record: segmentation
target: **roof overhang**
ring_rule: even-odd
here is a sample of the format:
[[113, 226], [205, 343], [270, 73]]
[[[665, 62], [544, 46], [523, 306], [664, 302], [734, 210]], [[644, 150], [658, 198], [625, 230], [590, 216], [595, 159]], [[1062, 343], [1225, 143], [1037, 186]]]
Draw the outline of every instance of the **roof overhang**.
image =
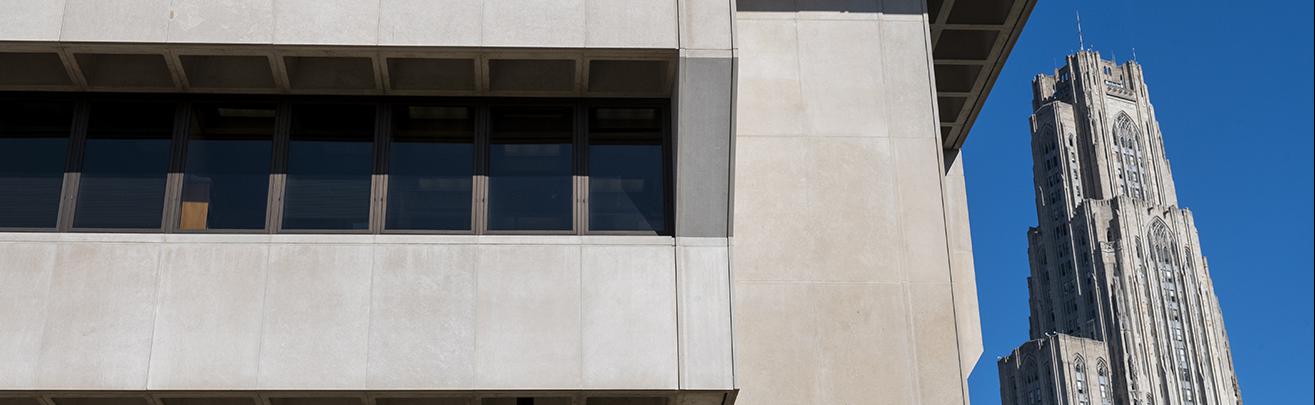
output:
[[92, 42], [29, 42], [0, 40], [0, 91], [80, 91], [107, 92], [378, 95], [433, 96], [588, 97], [669, 97], [676, 72], [676, 50], [656, 49], [572, 49], [273, 45], [263, 44], [106, 43]]
[[934, 70], [940, 128], [944, 149], [957, 150], [962, 146], [989, 93], [1002, 69], [1037, 0], [927, 0], [933, 55]]

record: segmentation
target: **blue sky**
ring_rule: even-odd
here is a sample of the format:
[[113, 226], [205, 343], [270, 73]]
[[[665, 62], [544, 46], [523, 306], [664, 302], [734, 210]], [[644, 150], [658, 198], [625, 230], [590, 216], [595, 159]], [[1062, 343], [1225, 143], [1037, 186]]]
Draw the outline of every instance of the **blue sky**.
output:
[[1078, 47], [1074, 26], [1074, 10], [1080, 8], [1087, 46], [1124, 61], [1134, 50], [1146, 73], [1149, 88], [1164, 134], [1181, 204], [1194, 212], [1223, 311], [1246, 404], [1312, 404], [1312, 245], [1312, 35], [1312, 2], [1308, 0], [1239, 2], [1233, 1], [1040, 0], [967, 141], [964, 152], [985, 350], [969, 381], [973, 404], [999, 404], [996, 359], [1027, 339], [1026, 227], [1036, 224], [1027, 121], [1030, 111], [1030, 79], [1035, 74], [1050, 71]]

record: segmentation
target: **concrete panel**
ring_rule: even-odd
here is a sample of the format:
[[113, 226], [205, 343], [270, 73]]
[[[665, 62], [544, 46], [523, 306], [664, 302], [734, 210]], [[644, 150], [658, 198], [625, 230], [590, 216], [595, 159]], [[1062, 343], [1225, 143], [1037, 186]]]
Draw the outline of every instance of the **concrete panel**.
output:
[[729, 274], [729, 252], [724, 238], [698, 238], [704, 241], [715, 242], [720, 246], [699, 246], [681, 245], [676, 248], [677, 261], [676, 266], [678, 285], [677, 294], [679, 313], [679, 337], [681, 352], [680, 373], [681, 389], [728, 389], [734, 387], [734, 376], [731, 319], [731, 296]]
[[737, 140], [736, 195], [736, 280], [846, 281], [891, 282], [905, 279], [901, 267], [904, 237], [901, 232], [899, 199], [896, 190], [897, 167], [892, 156], [890, 140], [883, 138], [809, 137], [743, 137]]
[[0, 16], [0, 38], [10, 40], [55, 41], [59, 40], [65, 7], [65, 0], [0, 0], [0, 10], [5, 10]]
[[269, 246], [253, 244], [210, 244], [190, 243], [165, 246], [162, 260], [160, 289], [150, 362], [151, 372], [147, 387], [153, 389], [232, 389], [256, 387], [260, 351], [262, 319]]
[[271, 247], [259, 375], [260, 388], [334, 388], [360, 386], [366, 382], [367, 341], [369, 317], [372, 247], [364, 245], [324, 245], [275, 245]]
[[[807, 120], [806, 134], [814, 136], [888, 136], [887, 122], [891, 121], [885, 109], [883, 95], [886, 91], [882, 79], [883, 69], [881, 48], [888, 45], [879, 35], [878, 22], [870, 20], [801, 20], [797, 23], [799, 46], [798, 63], [801, 80], [800, 84]], [[929, 92], [924, 86], [922, 92]]]
[[733, 40], [734, 36], [734, 0], [679, 0], [680, 26], [680, 47], [686, 49], [729, 49], [734, 48]]
[[369, 366], [370, 386], [381, 388], [458, 388], [475, 386], [475, 282], [477, 247], [465, 245], [421, 245], [376, 246], [375, 251], [369, 344]]
[[586, 0], [587, 31], [586, 46], [591, 47], [616, 48], [678, 48], [678, 25], [676, 0]]
[[928, 27], [924, 22], [894, 21], [882, 20], [880, 24], [881, 50], [883, 58], [884, 84], [885, 91], [881, 93], [890, 117], [899, 119], [889, 119], [889, 136], [900, 137], [932, 138], [939, 136], [938, 125], [934, 117], [933, 88], [929, 64]]
[[477, 386], [488, 388], [542, 388], [546, 389], [578, 387], [581, 383], [581, 309], [580, 246], [517, 245], [480, 246], [477, 280], [476, 357]]
[[583, 387], [589, 389], [674, 389], [678, 388], [675, 268], [674, 250], [669, 246], [584, 246], [581, 253]]
[[[909, 307], [903, 288], [900, 284], [812, 284], [810, 298], [814, 310], [806, 314], [817, 318], [818, 367], [815, 371], [818, 393], [816, 403], [835, 404], [877, 403], [882, 404], [905, 404], [918, 403], [914, 398], [914, 390], [919, 381], [908, 371], [916, 366], [911, 345], [914, 340], [908, 320]], [[929, 404], [939, 404], [948, 402], [921, 402]], [[943, 385], [934, 389], [947, 389]]]
[[942, 169], [938, 159], [941, 154], [935, 137], [919, 138], [895, 138], [891, 140], [894, 151], [894, 158], [898, 172], [898, 183], [900, 223], [906, 259], [905, 270], [909, 281], [945, 283], [949, 281], [949, 258], [947, 248], [943, 203], [941, 191]]
[[586, 14], [584, 0], [486, 0], [484, 4], [482, 33], [484, 46], [507, 47], [584, 47], [586, 43]]
[[954, 301], [956, 326], [961, 365], [965, 374], [970, 373], [983, 351], [983, 347], [969, 219], [963, 164], [963, 157], [961, 153], [956, 156], [950, 156], [949, 168], [944, 178], [945, 188], [945, 206], [951, 256], [950, 268]]
[[731, 122], [733, 115], [734, 60], [725, 58], [679, 58], [680, 72], [676, 100], [677, 127], [675, 137], [677, 158], [676, 195], [676, 235], [682, 237], [726, 237], [729, 231], [730, 163], [732, 143]]
[[168, 40], [174, 42], [220, 43], [272, 43], [274, 36], [274, 19], [273, 0], [175, 0], [172, 8], [173, 16], [169, 23]]
[[914, 350], [917, 360], [915, 364], [920, 403], [937, 404], [964, 403], [966, 394], [961, 387], [968, 377], [967, 372], [962, 372], [960, 367], [954, 304], [949, 284], [933, 284], [911, 283], [908, 287], [911, 305], [910, 310], [913, 322]]
[[380, 5], [379, 41], [381, 45], [473, 46], [479, 46], [482, 42], [483, 8], [485, 2], [477, 0], [381, 0]]
[[41, 343], [46, 320], [49, 287], [57, 253], [55, 245], [47, 243], [0, 243], [0, 291], [0, 333], [0, 365], [0, 389], [19, 389], [33, 386], [38, 365]]
[[61, 41], [151, 42], [166, 42], [170, 23], [171, 0], [129, 0], [115, 1], [93, 0], [65, 0], [64, 16], [61, 28]]
[[374, 45], [378, 43], [379, 9], [379, 1], [341, 0], [280, 0], [274, 3], [275, 23], [274, 43], [283, 44], [330, 44], [353, 45]]
[[810, 286], [799, 283], [765, 283], [737, 281], [735, 285], [735, 331], [736, 377], [737, 387], [741, 389], [736, 402], [743, 404], [820, 404], [816, 373], [821, 364], [819, 341], [817, 336], [818, 320], [812, 310]]
[[737, 28], [741, 34], [738, 45], [740, 62], [737, 73], [737, 91], [736, 128], [737, 136], [768, 135], [801, 135], [807, 125], [800, 79], [798, 42], [796, 24], [793, 20], [740, 20]]
[[43, 388], [76, 387], [82, 389], [143, 389], [146, 385], [156, 298], [156, 280], [160, 250], [159, 245], [131, 243], [65, 243], [59, 247], [49, 292], [49, 302], [36, 385]]

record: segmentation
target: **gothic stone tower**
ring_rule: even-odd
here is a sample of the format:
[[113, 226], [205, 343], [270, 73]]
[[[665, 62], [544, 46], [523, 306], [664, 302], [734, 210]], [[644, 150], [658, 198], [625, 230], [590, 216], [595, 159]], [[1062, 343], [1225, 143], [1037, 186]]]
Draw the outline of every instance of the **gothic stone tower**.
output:
[[1225, 328], [1191, 211], [1179, 207], [1162, 136], [1139, 63], [1104, 60], [1094, 51], [1079, 51], [1051, 75], [1039, 75], [1033, 80], [1034, 112], [1030, 118], [1038, 226], [1028, 230], [1030, 267], [1030, 341], [999, 361], [1002, 398], [1004, 404], [1241, 404]]

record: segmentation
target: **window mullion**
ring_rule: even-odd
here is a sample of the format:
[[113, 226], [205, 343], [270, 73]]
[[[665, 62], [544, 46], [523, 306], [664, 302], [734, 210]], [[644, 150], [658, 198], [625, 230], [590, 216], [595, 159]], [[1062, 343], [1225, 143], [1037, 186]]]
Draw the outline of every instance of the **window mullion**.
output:
[[267, 232], [272, 233], [279, 233], [282, 229], [283, 198], [286, 180], [288, 152], [291, 124], [291, 109], [288, 103], [284, 102], [278, 104], [276, 111], [276, 121], [272, 148], [273, 152], [269, 185], [269, 190], [267, 198]]
[[574, 108], [574, 137], [573, 146], [574, 158], [573, 183], [574, 219], [573, 224], [574, 234], [581, 235], [588, 232], [588, 208], [587, 204], [588, 188], [588, 143], [587, 106], [582, 102], [576, 102]]
[[62, 191], [61, 205], [57, 220], [57, 230], [61, 232], [69, 232], [72, 227], [77, 195], [81, 177], [82, 159], [86, 139], [89, 110], [87, 100], [78, 100], [75, 105], [74, 120], [70, 137], [69, 147], [66, 160], [64, 181]]
[[472, 232], [477, 235], [481, 235], [487, 233], [487, 184], [489, 167], [490, 133], [490, 127], [489, 118], [491, 116], [488, 103], [481, 103], [475, 107], [476, 113], [475, 153], [472, 189], [473, 208], [472, 221]]
[[376, 234], [381, 233], [384, 228], [387, 192], [388, 155], [390, 145], [391, 109], [386, 101], [376, 104], [375, 123], [375, 134], [373, 143], [374, 159], [373, 171], [371, 175], [372, 191], [369, 225], [368, 224], [369, 233]]
[[181, 189], [185, 168], [186, 152], [188, 137], [188, 132], [190, 127], [191, 103], [187, 101], [182, 101], [175, 105], [175, 119], [170, 151], [171, 157], [166, 176], [165, 205], [162, 211], [161, 227], [164, 233], [171, 233], [177, 230], [179, 217], [178, 210], [181, 203]]

